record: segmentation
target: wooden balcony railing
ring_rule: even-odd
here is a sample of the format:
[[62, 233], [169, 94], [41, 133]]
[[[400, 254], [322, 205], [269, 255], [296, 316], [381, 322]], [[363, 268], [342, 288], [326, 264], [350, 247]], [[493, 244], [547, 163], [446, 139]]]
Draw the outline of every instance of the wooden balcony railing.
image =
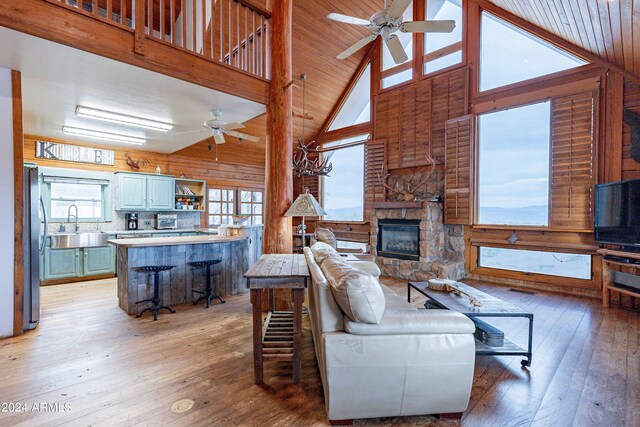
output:
[[142, 53], [140, 45], [144, 38], [149, 38], [189, 52], [211, 61], [215, 61], [264, 79], [268, 79], [269, 23], [270, 13], [250, 0], [45, 0], [50, 2], [114, 25], [136, 31], [136, 48]]

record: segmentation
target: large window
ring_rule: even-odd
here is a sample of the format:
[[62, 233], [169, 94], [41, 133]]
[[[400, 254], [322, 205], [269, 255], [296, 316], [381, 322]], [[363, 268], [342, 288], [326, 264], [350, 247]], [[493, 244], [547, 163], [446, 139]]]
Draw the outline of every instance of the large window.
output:
[[544, 102], [485, 114], [478, 117], [478, 224], [537, 226], [547, 226], [549, 222], [549, 212], [550, 102]]
[[426, 1], [426, 20], [454, 20], [456, 24], [455, 29], [450, 33], [424, 33], [424, 63], [423, 74], [429, 74], [460, 63], [462, 60], [462, 36], [463, 32], [462, 23], [462, 7], [461, 0], [446, 0], [442, 1]]
[[483, 91], [573, 68], [586, 64], [584, 61], [506, 22], [483, 11], [481, 26], [480, 90]]
[[591, 280], [591, 256], [583, 254], [574, 254], [528, 250], [507, 249], [501, 248], [479, 247], [479, 266], [483, 267], [532, 273], [588, 280]]
[[[323, 148], [331, 148], [338, 145], [338, 148], [322, 152], [322, 156], [329, 159], [333, 166], [330, 176], [324, 176], [322, 182], [322, 203], [327, 214], [324, 219], [328, 220], [349, 221], [362, 221], [364, 214], [364, 144], [348, 145], [348, 140], [342, 140], [334, 143], [323, 145]], [[366, 139], [367, 135], [351, 138], [355, 140], [361, 140]], [[346, 144], [346, 147], [339, 147]]]
[[369, 122], [371, 114], [370, 115], [371, 106], [370, 102], [371, 80], [371, 74], [370, 65], [367, 65], [355, 84], [330, 125], [328, 131], [339, 129], [358, 124]]

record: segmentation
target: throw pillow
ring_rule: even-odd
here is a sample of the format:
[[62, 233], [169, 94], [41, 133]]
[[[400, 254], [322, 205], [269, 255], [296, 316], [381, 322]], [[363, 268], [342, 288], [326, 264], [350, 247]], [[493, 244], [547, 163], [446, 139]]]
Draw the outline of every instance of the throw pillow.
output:
[[311, 246], [310, 249], [314, 256], [314, 258], [317, 264], [320, 265], [328, 258], [334, 256], [339, 256], [338, 252], [334, 248], [327, 244], [322, 242], [318, 242]]
[[322, 242], [326, 243], [332, 247], [337, 249], [337, 240], [334, 233], [333, 233], [332, 229], [328, 228], [317, 227], [314, 234], [315, 240], [318, 242]]
[[381, 320], [385, 310], [386, 304], [384, 293], [377, 279], [367, 273], [352, 267], [345, 261], [335, 258], [329, 258], [322, 264], [322, 269], [330, 285], [334, 298], [344, 313], [353, 321], [363, 323], [378, 324]]

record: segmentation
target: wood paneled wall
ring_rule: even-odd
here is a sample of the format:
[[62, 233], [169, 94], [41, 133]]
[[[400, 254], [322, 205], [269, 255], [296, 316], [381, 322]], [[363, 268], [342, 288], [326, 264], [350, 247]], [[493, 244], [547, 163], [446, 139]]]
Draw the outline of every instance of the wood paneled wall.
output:
[[424, 154], [427, 153], [440, 162], [444, 161], [445, 124], [447, 120], [463, 116], [468, 113], [468, 69], [464, 67], [436, 77], [381, 93], [375, 98], [374, 139], [385, 139], [387, 143], [387, 166], [389, 170], [401, 168], [423, 166], [428, 165], [428, 161]]
[[[131, 171], [130, 167], [125, 163], [125, 152], [129, 154], [134, 160], [148, 159], [149, 163], [141, 167], [139, 171], [153, 173], [157, 165], [161, 167], [162, 173], [177, 176], [183, 174], [189, 178], [204, 179], [209, 183], [213, 184], [234, 186], [238, 185], [260, 188], [264, 188], [264, 166], [226, 162], [210, 159], [180, 154], [167, 154], [136, 150], [131, 150], [121, 147], [92, 145], [73, 141], [41, 137], [33, 135], [25, 135], [24, 144], [24, 162], [34, 162], [41, 166], [68, 168], [86, 170], [94, 170], [111, 172], [120, 171]], [[115, 166], [109, 166], [40, 159], [35, 157], [37, 140], [48, 141], [75, 145], [96, 147], [113, 150], [115, 154]]]

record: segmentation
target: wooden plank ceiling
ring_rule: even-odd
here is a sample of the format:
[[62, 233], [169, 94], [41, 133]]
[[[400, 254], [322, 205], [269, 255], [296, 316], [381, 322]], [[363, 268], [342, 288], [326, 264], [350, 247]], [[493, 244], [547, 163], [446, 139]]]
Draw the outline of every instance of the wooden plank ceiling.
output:
[[[295, 112], [302, 112], [302, 84], [299, 79], [300, 74], [307, 74], [306, 111], [314, 118], [305, 122], [305, 140], [309, 141], [315, 137], [337, 101], [352, 77], [367, 51], [363, 49], [346, 60], [337, 60], [335, 56], [369, 33], [368, 31], [354, 26], [336, 23], [327, 19], [326, 15], [332, 12], [337, 12], [367, 19], [375, 12], [382, 8], [382, 1], [365, 1], [361, 0], [345, 2], [332, 0], [316, 0], [312, 1], [293, 1], [293, 74], [296, 80], [293, 92], [293, 103]], [[241, 142], [231, 137], [226, 137], [227, 143], [219, 147], [219, 161], [232, 159], [244, 163], [264, 165], [264, 153], [266, 134], [266, 114], [246, 122], [244, 132], [261, 137], [260, 143]], [[176, 154], [212, 158], [207, 148], [209, 141], [205, 140], [177, 152]], [[302, 120], [294, 117], [294, 144], [302, 135]]]
[[602, 59], [640, 77], [640, 0], [534, 0], [487, 0], [497, 6], [561, 38], [598, 56]]

